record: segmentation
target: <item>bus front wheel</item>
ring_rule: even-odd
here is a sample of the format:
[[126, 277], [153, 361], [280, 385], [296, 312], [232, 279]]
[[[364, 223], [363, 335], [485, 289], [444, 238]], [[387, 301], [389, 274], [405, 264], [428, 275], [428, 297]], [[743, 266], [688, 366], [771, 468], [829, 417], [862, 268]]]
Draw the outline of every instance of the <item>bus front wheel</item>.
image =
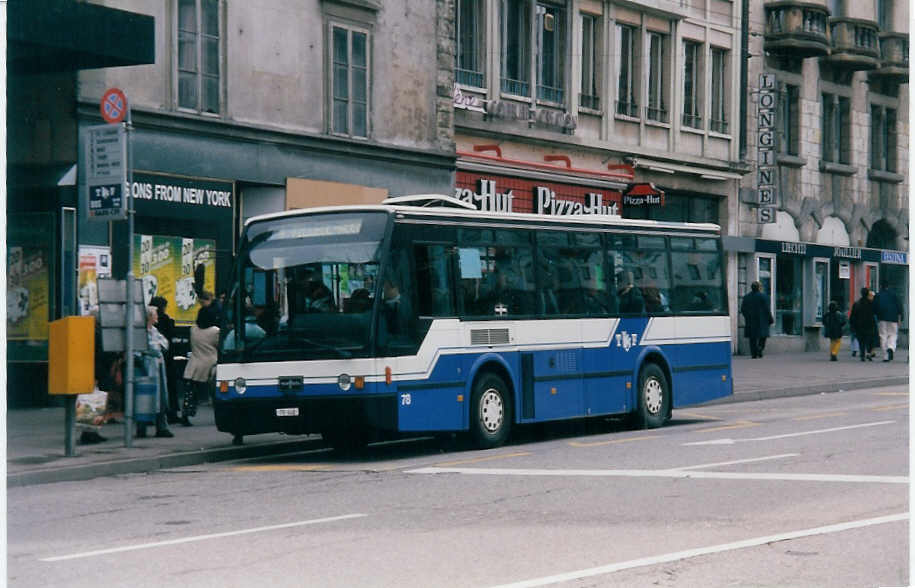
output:
[[647, 363], [640, 372], [638, 386], [638, 405], [637, 414], [639, 425], [643, 428], [657, 428], [663, 426], [666, 421], [669, 412], [670, 392], [668, 381], [664, 372], [656, 363]]
[[475, 384], [471, 398], [471, 420], [470, 425], [472, 437], [478, 448], [485, 449], [500, 446], [508, 440], [512, 419], [511, 404], [507, 386], [501, 377], [491, 373], [487, 373], [480, 376]]

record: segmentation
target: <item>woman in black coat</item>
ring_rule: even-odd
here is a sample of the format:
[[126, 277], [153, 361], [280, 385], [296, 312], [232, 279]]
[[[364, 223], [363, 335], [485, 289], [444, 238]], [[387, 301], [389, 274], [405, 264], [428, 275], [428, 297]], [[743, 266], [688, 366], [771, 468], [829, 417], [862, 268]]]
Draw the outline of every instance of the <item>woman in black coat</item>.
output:
[[839, 311], [837, 301], [831, 301], [827, 312], [823, 319], [824, 336], [830, 340], [830, 361], [837, 361], [837, 357], [841, 344], [841, 340], [843, 333], [843, 328], [846, 322], [846, 318], [844, 314]]
[[872, 361], [873, 343], [876, 336], [876, 325], [873, 304], [874, 293], [869, 288], [865, 287], [861, 289], [861, 298], [853, 305], [850, 317], [850, 327], [854, 330], [856, 338], [859, 340], [861, 355], [861, 361]]

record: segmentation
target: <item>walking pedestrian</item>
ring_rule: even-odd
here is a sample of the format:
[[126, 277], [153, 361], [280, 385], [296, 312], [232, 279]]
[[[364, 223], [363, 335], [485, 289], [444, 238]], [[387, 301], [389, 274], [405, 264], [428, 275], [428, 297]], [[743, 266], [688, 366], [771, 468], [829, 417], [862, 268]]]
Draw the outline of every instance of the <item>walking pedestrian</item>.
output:
[[836, 301], [831, 301], [827, 312], [823, 319], [824, 336], [830, 340], [830, 361], [837, 361], [837, 356], [840, 349], [843, 330], [846, 320], [844, 313], [840, 312]]
[[883, 361], [888, 362], [893, 360], [897, 342], [898, 325], [902, 317], [902, 306], [892, 286], [888, 283], [884, 282], [880, 291], [874, 299], [874, 311], [877, 319], [880, 344], [884, 357]]
[[873, 292], [867, 287], [863, 287], [860, 292], [862, 296], [853, 305], [850, 317], [850, 323], [853, 329], [859, 342], [860, 350], [860, 361], [872, 361], [873, 357], [873, 344], [876, 333], [876, 328], [875, 317], [872, 303], [874, 296]]
[[769, 335], [770, 325], [774, 323], [774, 319], [771, 313], [769, 300], [768, 296], [761, 291], [761, 284], [758, 280], [751, 283], [751, 292], [744, 296], [741, 306], [741, 310], [745, 323], [745, 334], [749, 341], [752, 358], [762, 358], [766, 341]]

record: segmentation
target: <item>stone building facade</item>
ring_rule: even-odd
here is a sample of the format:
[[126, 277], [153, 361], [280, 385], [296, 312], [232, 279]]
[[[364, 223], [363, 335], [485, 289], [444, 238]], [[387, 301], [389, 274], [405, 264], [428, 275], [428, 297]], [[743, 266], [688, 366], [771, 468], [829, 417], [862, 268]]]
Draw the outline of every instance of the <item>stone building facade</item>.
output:
[[[890, 283], [904, 299], [908, 293], [909, 180], [907, 175], [909, 123], [908, 102], [908, 2], [896, 0], [830, 1], [799, 2], [783, 1], [751, 1], [748, 70], [750, 105], [747, 114], [748, 158], [754, 168], [741, 183], [737, 239], [730, 241], [730, 248], [738, 253], [738, 296], [745, 294], [753, 280], [760, 280], [770, 298], [775, 321], [770, 345], [778, 350], [818, 349], [822, 314], [833, 299], [847, 312], [863, 286], [877, 290]], [[761, 203], [770, 184], [774, 198], [772, 204]]]

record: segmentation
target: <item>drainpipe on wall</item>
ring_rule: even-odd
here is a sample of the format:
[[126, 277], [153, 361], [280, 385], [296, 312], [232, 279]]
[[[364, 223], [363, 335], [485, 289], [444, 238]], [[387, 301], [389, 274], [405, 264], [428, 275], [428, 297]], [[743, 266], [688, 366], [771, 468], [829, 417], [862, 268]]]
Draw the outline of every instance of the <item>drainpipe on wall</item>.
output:
[[747, 154], [747, 116], [748, 86], [748, 61], [750, 56], [748, 47], [749, 29], [749, 4], [750, 0], [742, 0], [741, 27], [741, 51], [740, 86], [741, 90], [740, 95], [740, 119], [739, 144], [739, 157], [741, 161], [745, 161]]

